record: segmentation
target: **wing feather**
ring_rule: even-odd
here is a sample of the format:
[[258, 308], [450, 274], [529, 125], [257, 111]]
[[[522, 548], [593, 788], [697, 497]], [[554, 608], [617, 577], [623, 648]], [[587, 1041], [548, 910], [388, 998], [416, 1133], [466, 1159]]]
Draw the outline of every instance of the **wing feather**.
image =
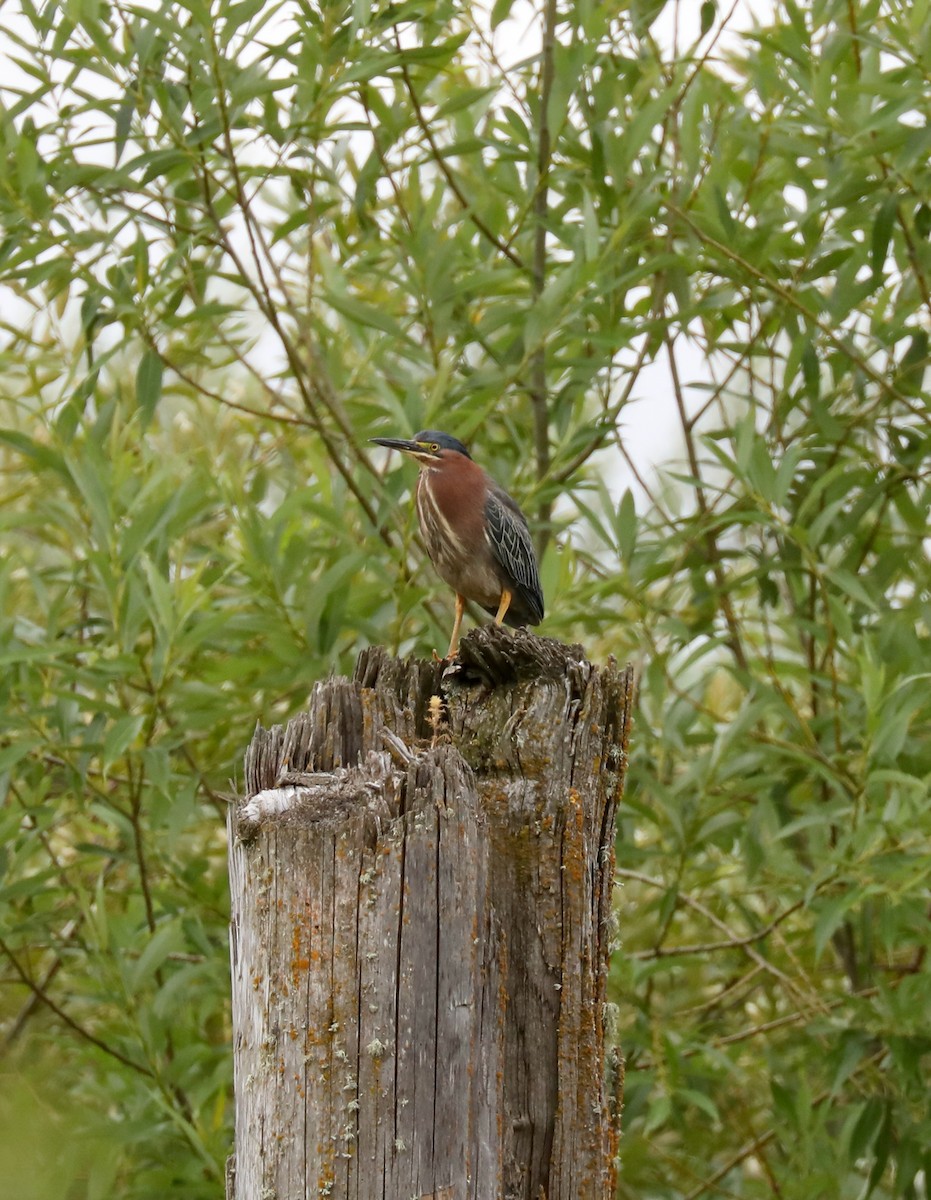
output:
[[516, 595], [527, 615], [528, 623], [537, 624], [544, 618], [544, 604], [535, 552], [525, 517], [511, 497], [500, 488], [489, 489], [485, 503], [486, 536], [494, 557], [502, 568]]

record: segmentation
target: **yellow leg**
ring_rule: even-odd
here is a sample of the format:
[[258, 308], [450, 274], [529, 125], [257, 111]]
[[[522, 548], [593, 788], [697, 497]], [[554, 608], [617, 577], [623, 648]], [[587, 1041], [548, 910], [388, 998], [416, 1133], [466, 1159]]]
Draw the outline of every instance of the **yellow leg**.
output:
[[454, 626], [447, 655], [447, 658], [454, 658], [458, 653], [460, 628], [464, 611], [465, 603], [465, 598], [461, 595], [457, 593], [456, 597], [455, 616]]
[[495, 620], [495, 624], [501, 625], [510, 606], [513, 596], [509, 590], [503, 589], [501, 595], [498, 611]]

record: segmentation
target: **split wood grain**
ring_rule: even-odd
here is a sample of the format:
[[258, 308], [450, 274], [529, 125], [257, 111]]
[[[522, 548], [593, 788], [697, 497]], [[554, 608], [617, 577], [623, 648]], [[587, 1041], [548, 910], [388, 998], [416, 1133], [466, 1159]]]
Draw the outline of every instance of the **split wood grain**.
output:
[[314, 686], [308, 710], [285, 728], [258, 729], [246, 754], [244, 796], [230, 814], [231, 941], [237, 1144], [227, 1187], [230, 1200], [316, 1200], [609, 1200], [614, 1196], [620, 1096], [616, 1053], [606, 1037], [606, 979], [611, 942], [615, 812], [624, 777], [632, 695], [631, 669], [591, 666], [580, 650], [529, 633], [484, 627], [465, 637], [455, 666], [393, 658], [378, 647], [362, 652], [353, 679], [331, 678]]

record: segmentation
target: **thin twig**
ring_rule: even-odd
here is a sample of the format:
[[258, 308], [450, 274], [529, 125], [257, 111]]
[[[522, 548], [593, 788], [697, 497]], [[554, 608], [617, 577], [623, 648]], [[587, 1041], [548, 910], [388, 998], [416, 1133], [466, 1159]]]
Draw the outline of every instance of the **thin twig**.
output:
[[[697, 1200], [722, 1181], [731, 1170], [761, 1150], [776, 1138], [777, 1130], [773, 1128], [747, 1143], [726, 1161], [724, 1165], [685, 1197], [685, 1200]], [[860, 1063], [851, 1074], [857, 1073], [881, 1060], [886, 1050], [882, 1049]], [[817, 1108], [834, 1094], [834, 1088], [827, 1088], [816, 1096], [812, 1102], [812, 1107]]]
[[[727, 935], [730, 942], [739, 942], [738, 936], [728, 925], [703, 903], [684, 891], [677, 890], [677, 899], [700, 914], [717, 928]], [[739, 946], [743, 952], [765, 971], [781, 981], [786, 987], [804, 1001], [805, 997], [794, 981], [781, 970], [758, 953], [750, 943]], [[629, 869], [616, 868], [616, 877], [631, 879], [665, 891], [669, 887], [666, 882]], [[811, 1000], [812, 1005], [816, 1005], [816, 1000]]]
[[19, 979], [59, 1020], [80, 1037], [129, 1068], [148, 1078], [154, 1078], [154, 1072], [129, 1058], [91, 1033], [66, 1013], [26, 972], [4, 939], [0, 936], [0, 950], [8, 960]]
[[[669, 212], [675, 215], [695, 233], [702, 243], [732, 262], [748, 275], [756, 280], [767, 290], [800, 313], [846, 358], [885, 393], [902, 404], [914, 415], [926, 421], [926, 412], [890, 382], [836, 332], [835, 328], [823, 319], [788, 288], [773, 279], [738, 253], [706, 232], [691, 216], [668, 197], [662, 197], [662, 202]], [[874, 405], [864, 409], [860, 415], [861, 422], [873, 411]]]
[[679, 376], [673, 341], [667, 330], [665, 340], [674, 395], [682, 429], [691, 473], [695, 482], [693, 487], [699, 511], [705, 525], [704, 539], [710, 567], [714, 575], [719, 599], [719, 605], [727, 627], [727, 642], [737, 664], [743, 672], [748, 672], [748, 661], [743, 647], [740, 629], [731, 601], [715, 535], [704, 519], [708, 517], [708, 507], [691, 425], [687, 414], [683, 392]]
[[[551, 135], [548, 110], [555, 77], [555, 54], [557, 11], [556, 0], [545, 0], [543, 38], [541, 52], [541, 71], [535, 189], [533, 200], [534, 234], [532, 277], [534, 305], [539, 301], [545, 289], [547, 265], [546, 243], [549, 200], [548, 182], [552, 156]], [[546, 348], [545, 334], [541, 334], [540, 344], [533, 353], [530, 370], [531, 377], [530, 394], [533, 419], [537, 479], [541, 481], [548, 475], [550, 460], [549, 433], [549, 407], [547, 391]], [[541, 499], [538, 508], [539, 529], [537, 536], [537, 549], [541, 556], [550, 535], [552, 504], [549, 499]]]
[[639, 960], [644, 960], [701, 954], [706, 954], [743, 947], [764, 939], [793, 913], [805, 906], [807, 900], [801, 899], [790, 906], [763, 928], [751, 934], [726, 940], [671, 947], [660, 947], [631, 953], [628, 957]]
[[476, 229], [502, 254], [517, 267], [523, 271], [524, 265], [519, 255], [510, 246], [500, 239], [481, 218], [463, 192], [455, 176], [447, 163], [445, 154], [439, 146], [425, 117], [406, 62], [397, 27], [394, 28], [395, 42], [400, 61], [402, 77], [412, 105], [417, 122], [427, 142], [433, 160], [445, 179], [453, 194]]

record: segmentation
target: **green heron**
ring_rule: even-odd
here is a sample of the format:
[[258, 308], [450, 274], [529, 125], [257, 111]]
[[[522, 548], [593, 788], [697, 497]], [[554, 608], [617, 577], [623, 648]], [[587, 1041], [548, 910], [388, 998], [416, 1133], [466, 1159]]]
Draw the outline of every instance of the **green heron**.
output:
[[466, 601], [474, 601], [495, 616], [495, 622], [515, 626], [540, 624], [545, 613], [537, 563], [527, 523], [517, 504], [472, 458], [465, 446], [458, 439], [440, 431], [424, 430], [411, 439], [373, 438], [376, 444], [405, 453], [417, 461], [421, 470], [416, 490], [416, 510], [428, 553], [440, 577], [456, 591], [456, 615], [447, 657], [454, 657], [458, 651], [460, 626]]

